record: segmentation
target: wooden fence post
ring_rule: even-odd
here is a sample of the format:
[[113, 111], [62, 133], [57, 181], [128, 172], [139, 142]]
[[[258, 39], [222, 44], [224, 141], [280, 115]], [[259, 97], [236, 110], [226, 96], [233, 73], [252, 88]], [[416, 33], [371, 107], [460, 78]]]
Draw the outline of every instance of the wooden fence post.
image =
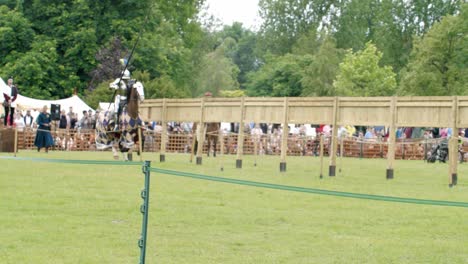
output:
[[160, 162], [165, 162], [166, 144], [167, 146], [168, 136], [166, 115], [167, 111], [167, 103], [165, 97], [163, 100], [161, 124], [162, 126], [161, 140], [160, 153]]
[[332, 133], [331, 140], [330, 157], [329, 176], [331, 177], [336, 176], [336, 163], [337, 149], [338, 137], [337, 135], [338, 129], [337, 125], [338, 121], [339, 109], [339, 105], [338, 98], [336, 97], [334, 98], [333, 111], [333, 116]]
[[390, 109], [390, 121], [389, 130], [388, 147], [387, 158], [388, 162], [388, 166], [386, 172], [386, 179], [393, 179], [394, 177], [394, 162], [395, 158], [396, 136], [396, 123], [397, 109], [396, 105], [397, 101], [397, 99], [394, 95], [391, 100]]
[[280, 172], [285, 172], [286, 170], [286, 158], [288, 146], [288, 137], [289, 133], [288, 118], [288, 113], [289, 109], [288, 104], [288, 99], [286, 96], [284, 99], [283, 128], [282, 134], [281, 155], [280, 168]]
[[224, 134], [222, 130], [219, 135], [220, 145], [220, 153], [221, 171], [224, 171]]
[[236, 168], [242, 168], [242, 160], [244, 141], [244, 129], [245, 109], [245, 99], [246, 98], [242, 97], [241, 102], [241, 115], [239, 123], [239, 131], [237, 139], [237, 153], [236, 164]]
[[196, 135], [198, 144], [197, 147], [196, 162], [197, 166], [202, 164], [202, 158], [204, 141], [206, 129], [204, 121], [204, 110], [205, 98], [201, 98], [200, 111], [201, 109], [200, 121], [198, 125], [198, 134]]
[[450, 166], [449, 171], [449, 187], [457, 185], [458, 175], [457, 177], [458, 155], [458, 130], [457, 126], [458, 120], [458, 99], [455, 95], [452, 100], [452, 116], [451, 123], [452, 135], [449, 142], [449, 162]]

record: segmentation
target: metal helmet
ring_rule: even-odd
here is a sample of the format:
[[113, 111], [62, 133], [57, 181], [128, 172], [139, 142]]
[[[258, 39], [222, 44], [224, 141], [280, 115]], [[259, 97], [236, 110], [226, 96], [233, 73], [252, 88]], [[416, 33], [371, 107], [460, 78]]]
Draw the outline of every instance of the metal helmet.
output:
[[124, 70], [126, 71], [122, 72], [122, 79], [127, 80], [131, 79], [130, 78], [130, 72], [128, 70]]

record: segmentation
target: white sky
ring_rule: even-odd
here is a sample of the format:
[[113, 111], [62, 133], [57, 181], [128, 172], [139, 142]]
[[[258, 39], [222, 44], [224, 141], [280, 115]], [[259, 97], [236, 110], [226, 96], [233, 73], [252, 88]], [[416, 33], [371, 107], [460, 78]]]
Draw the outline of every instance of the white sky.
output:
[[240, 22], [247, 28], [254, 30], [258, 29], [261, 23], [261, 19], [258, 15], [258, 0], [207, 0], [206, 3], [209, 6], [208, 13], [213, 15], [217, 18], [220, 19], [223, 24], [230, 25], [234, 22]]

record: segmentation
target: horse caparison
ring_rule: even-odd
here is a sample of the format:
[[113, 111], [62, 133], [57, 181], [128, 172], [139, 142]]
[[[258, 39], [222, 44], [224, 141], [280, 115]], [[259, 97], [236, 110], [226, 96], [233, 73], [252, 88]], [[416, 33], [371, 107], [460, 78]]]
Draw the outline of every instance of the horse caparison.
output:
[[138, 129], [141, 129], [141, 121], [139, 118], [139, 94], [136, 88], [132, 86], [127, 92], [127, 100], [126, 111], [124, 110], [119, 118], [122, 125], [119, 131], [114, 132], [110, 121], [112, 118], [113, 114], [107, 112], [103, 114], [102, 112], [96, 125], [96, 143], [105, 146], [104, 148], [112, 147], [115, 159], [119, 159], [115, 149], [115, 144], [118, 143], [119, 152], [131, 154], [132, 152], [132, 147], [140, 141], [139, 136]]

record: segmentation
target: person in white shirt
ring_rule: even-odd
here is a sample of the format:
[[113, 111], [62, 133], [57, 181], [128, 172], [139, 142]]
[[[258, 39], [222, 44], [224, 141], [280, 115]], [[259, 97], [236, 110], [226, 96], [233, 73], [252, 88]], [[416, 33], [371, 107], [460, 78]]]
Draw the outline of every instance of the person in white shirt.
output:
[[27, 110], [26, 114], [23, 119], [24, 123], [26, 128], [31, 128], [33, 127], [34, 119], [32, 115], [31, 114], [31, 110]]
[[3, 94], [4, 100], [3, 104], [5, 113], [4, 126], [13, 126], [14, 117], [16, 104], [15, 100], [16, 101], [18, 93], [17, 87], [13, 84], [13, 79], [11, 76], [8, 80], [8, 81], [7, 85], [2, 85], [3, 87]]
[[18, 113], [15, 113], [14, 124], [16, 127], [18, 131], [23, 131], [25, 127], [25, 125], [23, 117], [20, 112], [16, 112]]

